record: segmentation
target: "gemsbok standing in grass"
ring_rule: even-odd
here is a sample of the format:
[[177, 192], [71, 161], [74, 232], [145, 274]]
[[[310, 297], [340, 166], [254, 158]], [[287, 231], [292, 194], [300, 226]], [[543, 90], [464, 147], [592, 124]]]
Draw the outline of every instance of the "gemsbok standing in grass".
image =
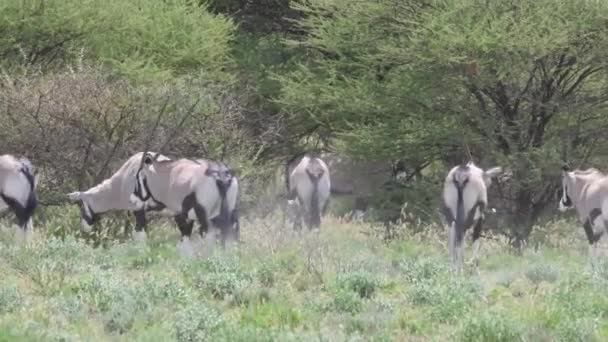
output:
[[[138, 152], [129, 158], [110, 178], [106, 179], [99, 184], [84, 191], [76, 191], [68, 194], [69, 200], [79, 205], [81, 213], [81, 229], [86, 232], [92, 231], [94, 223], [98, 221], [101, 214], [113, 210], [125, 210], [133, 212], [136, 220], [134, 239], [138, 240], [144, 240], [146, 236], [146, 211], [155, 211], [162, 210], [164, 206], [158, 203], [147, 201], [145, 208], [143, 203], [134, 196], [143, 190], [138, 187], [139, 185], [136, 181], [144, 152]], [[167, 156], [159, 155], [158, 161], [170, 160]]]
[[319, 229], [321, 222], [321, 216], [325, 213], [329, 200], [331, 187], [329, 170], [325, 162], [317, 157], [305, 154], [293, 158], [287, 163], [286, 172], [287, 201], [295, 207], [296, 211], [294, 225], [294, 229], [300, 230], [302, 217], [303, 215], [305, 223], [310, 230]]
[[37, 196], [36, 192], [37, 182], [37, 173], [31, 162], [25, 158], [18, 159], [10, 154], [0, 155], [0, 202], [16, 215], [18, 227], [18, 235], [19, 242], [28, 241], [33, 231], [32, 217], [37, 206]]
[[487, 189], [490, 185], [493, 178], [502, 173], [502, 167], [495, 167], [486, 171], [476, 166], [473, 162], [452, 168], [445, 179], [442, 197], [442, 210], [447, 222], [448, 229], [450, 258], [453, 266], [456, 270], [460, 271], [463, 265], [464, 253], [463, 243], [466, 230], [475, 225], [473, 231], [473, 262], [477, 264], [480, 243], [479, 239], [481, 234], [484, 212], [487, 205]]
[[589, 244], [589, 256], [592, 263], [594, 263], [597, 256], [597, 245], [605, 230], [608, 230], [608, 177], [597, 169], [593, 168], [585, 170], [575, 170], [571, 171], [567, 165], [562, 166], [562, 194], [559, 204], [559, 209], [562, 213], [571, 208], [575, 208], [579, 218], [583, 225]]
[[[210, 170], [210, 174], [217, 178], [216, 182], [223, 183], [222, 188], [227, 193], [226, 200], [227, 208], [230, 220], [231, 230], [236, 241], [240, 241], [240, 226], [237, 207], [238, 193], [239, 188], [238, 181], [238, 177], [234, 174], [234, 170], [229, 167], [226, 163], [219, 161], [208, 159], [193, 159], [199, 163], [208, 163]], [[211, 224], [219, 228], [222, 223], [218, 220], [221, 220], [223, 216], [221, 213], [217, 216], [211, 218]], [[206, 234], [206, 231], [201, 231], [200, 234]], [[189, 219], [192, 224], [195, 223]]]
[[227, 167], [220, 167], [215, 163], [202, 159], [197, 160], [183, 159], [164, 161], [157, 160], [155, 155], [148, 153], [144, 157], [141, 171], [137, 175], [137, 181], [144, 190], [139, 196], [143, 201], [148, 195], [155, 201], [162, 204], [175, 215], [175, 220], [182, 234], [182, 250], [189, 255], [194, 255], [190, 239], [193, 225], [190, 221], [195, 219], [199, 221], [201, 235], [205, 233], [205, 239], [207, 243], [208, 253], [212, 252], [216, 236], [215, 227], [220, 229], [223, 248], [229, 240], [235, 240], [234, 209], [231, 213], [230, 203], [236, 203], [237, 187], [232, 185], [235, 178]]

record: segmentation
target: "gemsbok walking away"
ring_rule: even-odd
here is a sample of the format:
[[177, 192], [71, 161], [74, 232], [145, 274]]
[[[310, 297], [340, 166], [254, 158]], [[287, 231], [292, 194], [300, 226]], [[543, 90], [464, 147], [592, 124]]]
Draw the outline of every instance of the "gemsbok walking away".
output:
[[[138, 152], [132, 156], [109, 178], [104, 180], [99, 184], [84, 191], [76, 191], [68, 194], [69, 200], [79, 205], [81, 214], [81, 229], [86, 232], [91, 232], [95, 224], [99, 219], [101, 214], [113, 210], [125, 210], [133, 212], [136, 220], [134, 239], [139, 240], [144, 240], [146, 236], [146, 211], [160, 211], [165, 207], [161, 204], [149, 200], [144, 204], [135, 195], [145, 190], [138, 188], [137, 175], [142, 162], [143, 152]], [[158, 155], [158, 161], [171, 160], [163, 155]]]
[[6, 207], [15, 214], [19, 228], [17, 229], [19, 242], [28, 241], [33, 231], [32, 217], [37, 206], [37, 195], [36, 191], [37, 183], [37, 174], [36, 170], [30, 161], [25, 158], [18, 159], [10, 154], [0, 155], [0, 202], [3, 202], [2, 206]]
[[492, 179], [502, 173], [502, 167], [495, 167], [485, 171], [477, 166], [472, 162], [452, 168], [445, 179], [442, 197], [442, 211], [447, 222], [450, 257], [452, 265], [456, 270], [460, 271], [463, 265], [464, 253], [463, 243], [466, 230], [475, 224], [472, 235], [473, 245], [473, 262], [477, 264], [480, 245], [480, 238], [485, 209], [487, 205], [487, 188], [491, 185]]
[[216, 233], [215, 228], [219, 229], [221, 234], [222, 246], [226, 247], [226, 243], [236, 239], [238, 224], [235, 225], [235, 214], [230, 205], [236, 203], [238, 186], [231, 186], [235, 180], [230, 169], [226, 167], [221, 167], [216, 163], [203, 159], [196, 160], [182, 159], [163, 161], [157, 160], [155, 155], [148, 153], [144, 157], [141, 171], [137, 175], [137, 181], [143, 191], [138, 195], [143, 201], [148, 196], [156, 202], [161, 203], [174, 214], [175, 220], [182, 234], [182, 247], [184, 252], [189, 255], [194, 254], [190, 240], [194, 219], [198, 220], [200, 225], [200, 233], [207, 242], [208, 253], [212, 252]]
[[[234, 171], [226, 164], [224, 162], [207, 159], [195, 159], [200, 163], [208, 162], [210, 166], [212, 176], [216, 177], [216, 182], [221, 190], [225, 192], [226, 202], [230, 222], [226, 223], [231, 225], [232, 232], [237, 242], [240, 241], [240, 226], [237, 207], [237, 204], [239, 193], [238, 177], [234, 174]], [[222, 222], [219, 221], [224, 217], [220, 209], [220, 213], [217, 217], [212, 217], [211, 222], [215, 227], [221, 227]]]
[[306, 226], [310, 229], [319, 229], [321, 224], [321, 216], [325, 213], [329, 200], [331, 187], [329, 170], [325, 162], [317, 157], [305, 154], [293, 158], [287, 163], [286, 170], [286, 175], [287, 199], [289, 203], [295, 206], [296, 211], [294, 223], [294, 229], [300, 230], [303, 215]]
[[576, 211], [585, 231], [589, 245], [589, 256], [592, 263], [594, 263], [597, 256], [597, 245], [605, 230], [608, 230], [608, 177], [597, 169], [593, 168], [585, 170], [571, 170], [566, 164], [562, 168], [562, 194], [559, 204], [559, 209], [562, 213], [569, 209], [574, 208]]

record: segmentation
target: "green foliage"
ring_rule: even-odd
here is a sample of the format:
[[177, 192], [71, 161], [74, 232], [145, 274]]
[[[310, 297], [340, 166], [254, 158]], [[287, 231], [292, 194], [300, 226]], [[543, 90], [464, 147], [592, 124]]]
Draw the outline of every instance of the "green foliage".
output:
[[[406, 1], [396, 4], [393, 0], [348, 2], [318, 0], [292, 6], [308, 14], [298, 22], [310, 34], [287, 43], [297, 51], [306, 51], [308, 58], [291, 72], [275, 75], [283, 87], [278, 102], [288, 115], [288, 125], [297, 137], [315, 135], [326, 145], [352, 157], [375, 160], [404, 160], [412, 169], [439, 166], [443, 175], [448, 167], [469, 158], [469, 150], [473, 159], [484, 166], [499, 163], [513, 172], [510, 183], [497, 185], [501, 190], [496, 201], [501, 206], [516, 214], [506, 218], [511, 230], [503, 230], [518, 241], [527, 239], [535, 222], [552, 202], [558, 183], [556, 169], [562, 159], [598, 162], [594, 153], [605, 154], [606, 137], [595, 128], [604, 126], [607, 118], [602, 104], [608, 90], [604, 74], [608, 31], [604, 23], [608, 8], [604, 2], [586, 1], [575, 4], [567, 0], [538, 2], [506, 1], [489, 5], [480, 0], [434, 1], [430, 4], [416, 1]], [[424, 207], [437, 205], [428, 199], [439, 198], [439, 178], [433, 171], [417, 188], [403, 190], [403, 196], [386, 195], [386, 201], [376, 200], [386, 217], [396, 220], [402, 203], [418, 203], [425, 198], [425, 204], [416, 209], [418, 216], [426, 220], [436, 215], [425, 212]]]
[[265, 285], [263, 286], [271, 287], [275, 284], [276, 280], [276, 270], [274, 265], [267, 263], [263, 263], [257, 270], [257, 277], [261, 284]]
[[337, 311], [342, 312], [353, 314], [357, 313], [361, 311], [363, 307], [363, 302], [360, 296], [356, 293], [350, 290], [351, 289], [337, 288], [334, 293], [332, 306], [331, 308]]
[[556, 281], [559, 277], [559, 271], [553, 265], [549, 264], [539, 263], [535, 263], [529, 267], [529, 268], [526, 272], [526, 277], [534, 283], [538, 283], [542, 281], [552, 282]]
[[77, 54], [83, 54], [88, 59], [113, 66], [116, 70], [132, 79], [145, 81], [154, 80], [166, 81], [174, 76], [192, 73], [211, 81], [225, 81], [228, 76], [223, 70], [231, 64], [229, 43], [236, 28], [231, 20], [223, 16], [210, 14], [204, 6], [193, 6], [184, 1], [177, 0], [161, 1], [70, 1], [9, 0], [0, 5], [0, 31], [5, 33], [0, 42], [4, 49], [0, 54], [8, 57], [4, 64], [39, 65], [45, 67], [51, 63], [73, 63]]
[[3, 284], [0, 288], [0, 314], [10, 313], [16, 310], [21, 306], [23, 299], [17, 287], [11, 284]]
[[[31, 248], [12, 246], [13, 242], [0, 236], [0, 258], [5, 261], [0, 267], [5, 280], [0, 289], [0, 340], [89, 340], [126, 339], [130, 340], [237, 341], [395, 340], [470, 340], [474, 341], [569, 340], [601, 341], [605, 338], [608, 298], [605, 289], [606, 281], [599, 265], [595, 268], [583, 264], [587, 255], [586, 242], [578, 237], [581, 232], [571, 232], [567, 239], [571, 245], [568, 252], [539, 244], [533, 253], [512, 255], [505, 239], [488, 239], [487, 256], [502, 260], [509, 254], [508, 262], [480, 263], [479, 274], [454, 274], [450, 269], [444, 244], [443, 235], [409, 236], [407, 240], [384, 244], [376, 237], [360, 233], [370, 229], [369, 224], [328, 222], [326, 228], [317, 234], [289, 234], [271, 219], [242, 222], [242, 239], [247, 242], [231, 252], [216, 254], [209, 258], [186, 258], [179, 255], [176, 245], [180, 233], [153, 224], [146, 248], [134, 243], [112, 244], [104, 248], [93, 248], [69, 234], [64, 241], [51, 237], [41, 224]], [[142, 267], [132, 267], [139, 254], [143, 259], [151, 255], [163, 255], [162, 259]], [[48, 288], [31, 281], [42, 268], [45, 279], [50, 279]], [[506, 274], [512, 279], [506, 288], [503, 279]], [[60, 264], [64, 260], [69, 260], [70, 266], [47, 266]], [[32, 256], [31, 260], [20, 257], [21, 253]], [[550, 232], [557, 227], [540, 227]]]
[[484, 312], [466, 318], [460, 330], [457, 334], [457, 339], [460, 341], [509, 342], [523, 340], [524, 330], [520, 322], [513, 317], [506, 313]]
[[397, 261], [397, 266], [407, 280], [414, 283], [426, 280], [431, 280], [445, 274], [449, 271], [448, 266], [433, 258], [424, 257], [416, 259], [410, 258], [404, 259], [398, 262]]
[[210, 340], [213, 332], [220, 328], [224, 322], [222, 316], [214, 309], [210, 307], [204, 302], [193, 302], [182, 308], [176, 314], [174, 322], [175, 336], [179, 342], [202, 341]]
[[50, 302], [51, 302], [51, 307], [59, 313], [63, 315], [70, 321], [77, 321], [86, 318], [88, 309], [88, 306], [80, 300], [80, 298], [70, 296], [66, 294], [64, 294], [52, 298]]
[[359, 295], [360, 298], [371, 298], [376, 290], [379, 284], [378, 280], [371, 274], [364, 272], [352, 272], [354, 273], [339, 274], [337, 281], [337, 285], [340, 289], [345, 290], [349, 290], [354, 292]]
[[15, 269], [28, 278], [35, 285], [37, 290], [44, 293], [50, 293], [61, 291], [67, 283], [69, 277], [77, 274], [88, 269], [88, 264], [94, 258], [94, 254], [91, 249], [81, 243], [72, 236], [63, 241], [53, 237], [51, 237], [43, 243], [38, 243], [34, 246], [26, 249], [22, 248], [9, 248], [5, 249], [5, 258]]
[[252, 276], [241, 268], [235, 259], [226, 259], [216, 257], [205, 261], [195, 266], [190, 266], [185, 268], [185, 272], [194, 272], [193, 279], [194, 285], [205, 293], [209, 293], [216, 298], [222, 299], [230, 295], [234, 295], [246, 288], [252, 282]]

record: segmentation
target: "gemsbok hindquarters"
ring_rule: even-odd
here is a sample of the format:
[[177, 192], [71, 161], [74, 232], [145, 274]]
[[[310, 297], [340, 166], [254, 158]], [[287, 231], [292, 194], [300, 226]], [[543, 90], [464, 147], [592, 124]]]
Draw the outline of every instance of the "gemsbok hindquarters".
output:
[[562, 194], [559, 204], [559, 209], [562, 213], [571, 208], [575, 209], [586, 233], [589, 245], [589, 256], [592, 263], [594, 263], [597, 256], [597, 245], [605, 230], [608, 230], [608, 177], [597, 169], [593, 168], [585, 170], [575, 170], [571, 171], [567, 165], [562, 166]]
[[32, 217], [37, 206], [37, 196], [36, 192], [37, 180], [37, 173], [31, 162], [25, 158], [18, 159], [10, 154], [0, 155], [0, 198], [4, 205], [15, 214], [19, 228], [17, 236], [19, 240], [27, 242], [33, 231]]
[[[142, 162], [143, 152], [138, 152], [129, 158], [110, 178], [106, 179], [99, 184], [84, 191], [76, 191], [68, 194], [69, 200], [79, 205], [81, 213], [81, 229], [86, 232], [92, 231], [94, 223], [98, 221], [101, 214], [113, 210], [123, 210], [132, 211], [136, 219], [135, 233], [133, 237], [137, 240], [144, 240], [146, 236], [146, 211], [162, 210], [163, 206], [148, 199], [145, 204], [135, 195], [143, 190], [138, 188], [137, 175]], [[167, 156], [159, 155], [158, 161], [169, 160]]]
[[[210, 169], [209, 174], [216, 178], [216, 183], [221, 192], [223, 191], [226, 199], [229, 221], [224, 224], [231, 224], [231, 231], [236, 241], [240, 241], [240, 226], [237, 208], [238, 193], [239, 187], [238, 182], [238, 178], [230, 167], [223, 162], [209, 159], [194, 159], [199, 163], [207, 163]], [[211, 223], [216, 227], [221, 227], [222, 224], [221, 220], [225, 217], [221, 210], [219, 215], [211, 218]]]
[[331, 187], [329, 170], [325, 162], [317, 157], [304, 154], [289, 161], [287, 165], [286, 184], [288, 195], [288, 201], [295, 204], [296, 208], [296, 212], [294, 224], [294, 229], [300, 229], [302, 217], [303, 215], [305, 223], [310, 230], [320, 228], [321, 220], [321, 216], [325, 213], [329, 200]]
[[236, 239], [235, 214], [233, 209], [231, 213], [230, 203], [236, 203], [237, 193], [237, 186], [231, 186], [235, 178], [227, 167], [223, 168], [212, 162], [202, 159], [197, 160], [183, 159], [164, 161], [156, 160], [155, 156], [149, 153], [144, 156], [142, 169], [137, 175], [137, 180], [144, 191], [137, 196], [145, 198], [149, 195], [155, 202], [162, 203], [173, 215], [182, 235], [182, 247], [185, 253], [189, 255], [194, 254], [190, 240], [194, 219], [199, 220], [201, 237], [204, 233], [207, 243], [208, 253], [212, 252], [216, 233], [213, 228], [219, 228], [223, 247], [229, 242]]
[[447, 222], [450, 257], [453, 267], [457, 270], [461, 270], [463, 265], [464, 253], [463, 243], [466, 230], [475, 224], [472, 237], [473, 243], [473, 262], [477, 263], [482, 225], [485, 209], [487, 205], [487, 189], [490, 185], [493, 178], [502, 173], [502, 167], [495, 167], [486, 171], [476, 166], [472, 161], [464, 165], [460, 165], [451, 169], [445, 179], [442, 197], [442, 210]]

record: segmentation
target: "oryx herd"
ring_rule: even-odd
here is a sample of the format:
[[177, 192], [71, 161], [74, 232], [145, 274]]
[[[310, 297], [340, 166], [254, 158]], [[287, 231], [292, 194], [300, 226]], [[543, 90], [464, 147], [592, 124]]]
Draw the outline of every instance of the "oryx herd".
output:
[[[219, 232], [223, 248], [229, 242], [239, 241], [240, 231], [237, 204], [239, 193], [238, 179], [231, 168], [223, 162], [209, 159], [175, 159], [150, 151], [135, 153], [109, 178], [85, 191], [76, 191], [68, 194], [68, 199], [80, 207], [82, 230], [90, 232], [101, 214], [113, 210], [126, 210], [133, 213], [136, 221], [134, 238], [142, 241], [146, 236], [146, 212], [159, 212], [164, 215], [173, 217], [181, 233], [181, 243], [187, 254], [193, 254], [190, 242], [194, 222], [198, 220], [200, 233], [210, 250]], [[472, 227], [473, 261], [477, 263], [481, 231], [488, 200], [487, 190], [493, 179], [503, 173], [501, 166], [483, 170], [471, 162], [453, 167], [448, 173], [443, 186], [441, 207], [448, 232], [448, 244], [451, 263], [458, 271], [462, 268], [464, 256], [463, 244], [466, 231]], [[286, 163], [286, 200], [297, 208], [293, 227], [300, 230], [302, 219], [310, 230], [320, 229], [321, 219], [327, 208], [331, 190], [330, 171], [326, 163], [317, 155], [306, 153], [295, 156]], [[566, 165], [562, 169], [562, 193], [559, 203], [560, 212], [574, 207], [582, 223], [590, 246], [591, 258], [595, 257], [597, 242], [608, 228], [608, 177], [597, 169], [571, 170]], [[0, 208], [7, 208], [15, 214], [21, 238], [27, 240], [32, 230], [32, 217], [37, 206], [37, 170], [28, 159], [15, 157], [11, 155], [0, 155]]]

